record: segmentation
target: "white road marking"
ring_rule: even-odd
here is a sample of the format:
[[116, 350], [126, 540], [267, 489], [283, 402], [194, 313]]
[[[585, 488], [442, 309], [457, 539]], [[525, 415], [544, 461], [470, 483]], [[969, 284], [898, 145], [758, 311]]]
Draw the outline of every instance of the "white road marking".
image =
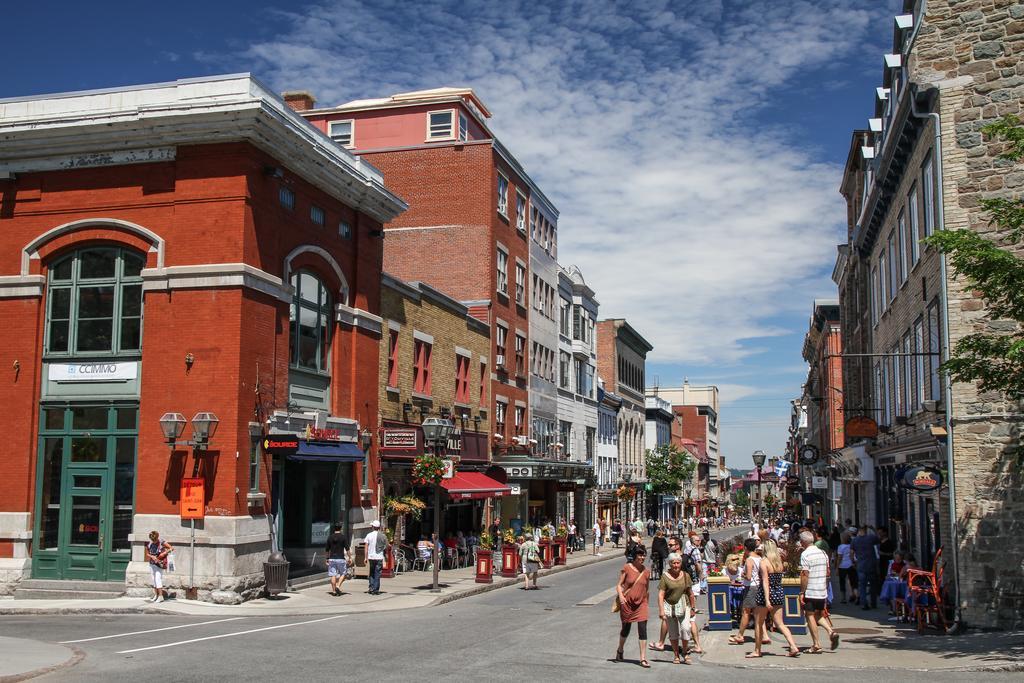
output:
[[333, 616], [300, 622], [296, 622], [236, 632], [215, 635], [158, 645], [127, 650], [118, 652], [117, 654], [127, 654], [171, 647], [204, 641], [237, 636], [266, 631], [296, 626], [322, 622], [346, 617], [347, 615], [337, 615]]
[[246, 617], [232, 617], [210, 621], [186, 624], [153, 629], [124, 633], [109, 635], [98, 637], [67, 641], [63, 641], [59, 644], [69, 644], [89, 642], [95, 641], [150, 633], [213, 624], [243, 619]]
[[596, 605], [615, 596], [616, 594], [616, 586], [601, 592], [595, 595], [585, 599], [577, 603], [577, 606], [589, 606]]

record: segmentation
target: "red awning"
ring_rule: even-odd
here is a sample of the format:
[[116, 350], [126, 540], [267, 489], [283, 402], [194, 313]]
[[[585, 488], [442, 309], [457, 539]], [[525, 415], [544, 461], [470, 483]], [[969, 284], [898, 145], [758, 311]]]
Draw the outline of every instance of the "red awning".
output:
[[479, 472], [456, 472], [452, 478], [443, 480], [441, 484], [451, 498], [463, 500], [475, 500], [508, 495], [512, 492], [510, 487]]

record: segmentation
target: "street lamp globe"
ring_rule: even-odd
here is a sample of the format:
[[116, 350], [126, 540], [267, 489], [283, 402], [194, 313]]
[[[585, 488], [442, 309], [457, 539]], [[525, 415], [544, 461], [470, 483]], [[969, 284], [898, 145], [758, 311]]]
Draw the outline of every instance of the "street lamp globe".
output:
[[212, 439], [217, 429], [219, 423], [219, 419], [213, 412], [197, 412], [192, 419], [193, 439], [197, 444], [205, 445]]
[[764, 465], [767, 457], [765, 453], [761, 450], [757, 450], [752, 454], [752, 458], [755, 465], [758, 469], [762, 468]]
[[424, 441], [431, 443], [445, 443], [454, 430], [454, 425], [451, 420], [444, 418], [429, 417], [424, 420], [421, 425], [424, 435]]
[[185, 428], [186, 420], [181, 413], [173, 413], [167, 412], [159, 420], [160, 426], [165, 439], [169, 443], [173, 443], [180, 437]]

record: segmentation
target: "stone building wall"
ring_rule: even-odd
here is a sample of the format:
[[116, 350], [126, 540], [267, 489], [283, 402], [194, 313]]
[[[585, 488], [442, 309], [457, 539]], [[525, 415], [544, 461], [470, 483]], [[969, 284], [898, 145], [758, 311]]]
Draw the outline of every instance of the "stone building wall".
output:
[[[1024, 4], [1010, 0], [930, 0], [909, 66], [913, 79], [923, 87], [938, 87], [941, 122], [945, 224], [946, 229], [969, 228], [996, 240], [1000, 237], [981, 208], [980, 199], [994, 197], [1019, 197], [1024, 186], [1024, 166], [998, 158], [1005, 144], [984, 139], [980, 128], [1007, 114], [1020, 115], [1024, 88]], [[960, 596], [964, 619], [970, 626], [1017, 628], [1024, 626], [1024, 483], [1020, 457], [1021, 406], [993, 393], [980, 393], [972, 383], [954, 383], [952, 407], [956, 515], [958, 519]], [[983, 301], [960, 280], [951, 276], [948, 299], [949, 334], [951, 345], [974, 331], [1014, 329], [1012, 323], [988, 319]]]

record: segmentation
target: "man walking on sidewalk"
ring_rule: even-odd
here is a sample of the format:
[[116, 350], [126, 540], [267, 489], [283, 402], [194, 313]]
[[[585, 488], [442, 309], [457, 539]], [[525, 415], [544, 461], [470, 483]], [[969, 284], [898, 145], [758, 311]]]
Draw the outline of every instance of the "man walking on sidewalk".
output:
[[327, 554], [328, 572], [333, 595], [338, 596], [342, 595], [341, 587], [346, 579], [347, 565], [348, 540], [342, 532], [342, 525], [339, 521], [333, 525], [333, 531], [327, 539], [325, 550]]
[[814, 535], [808, 531], [802, 531], [799, 538], [803, 550], [800, 557], [800, 597], [809, 631], [812, 638], [812, 647], [808, 652], [813, 655], [822, 652], [819, 636], [819, 623], [829, 635], [832, 650], [837, 649], [839, 642], [839, 634], [832, 628], [830, 620], [824, 617], [827, 604], [827, 583], [829, 579], [829, 564], [827, 555], [819, 548], [814, 545]]
[[387, 546], [387, 538], [385, 533], [381, 531], [381, 526], [378, 520], [371, 522], [372, 530], [365, 538], [366, 550], [369, 567], [369, 594], [377, 596], [380, 592], [380, 581], [384, 557]]

